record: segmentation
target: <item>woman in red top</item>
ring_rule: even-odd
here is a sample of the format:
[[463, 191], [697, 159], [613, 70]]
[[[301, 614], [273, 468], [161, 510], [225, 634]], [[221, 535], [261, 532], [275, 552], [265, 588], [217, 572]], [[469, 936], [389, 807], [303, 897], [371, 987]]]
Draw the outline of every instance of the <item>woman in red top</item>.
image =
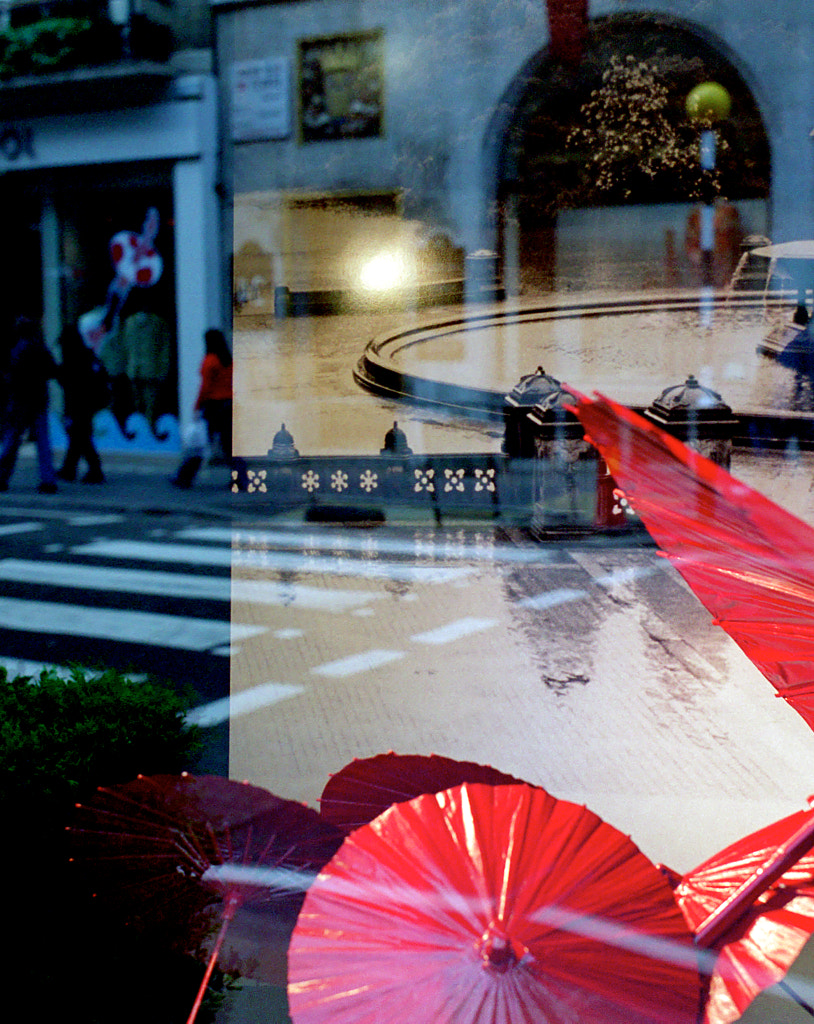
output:
[[[195, 407], [205, 420], [210, 444], [217, 438], [225, 458], [236, 473], [235, 479], [240, 490], [244, 488], [246, 471], [243, 460], [234, 458], [232, 453], [233, 374], [232, 355], [223, 333], [216, 329], [210, 329], [205, 334], [206, 353], [200, 367], [201, 383]], [[201, 455], [190, 454], [186, 457], [172, 481], [175, 485], [186, 489], [192, 486], [202, 461]]]

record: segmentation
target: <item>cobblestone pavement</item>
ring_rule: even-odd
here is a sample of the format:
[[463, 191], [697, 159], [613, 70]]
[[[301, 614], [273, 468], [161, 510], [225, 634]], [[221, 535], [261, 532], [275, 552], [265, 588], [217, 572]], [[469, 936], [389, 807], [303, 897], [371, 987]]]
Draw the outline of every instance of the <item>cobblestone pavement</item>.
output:
[[375, 536], [307, 527], [237, 532], [232, 579], [273, 579], [287, 592], [277, 604], [242, 606], [237, 593], [233, 615], [266, 628], [264, 635], [244, 643], [232, 662], [231, 772], [287, 796], [315, 803], [329, 774], [353, 758], [388, 750], [440, 754], [484, 762], [541, 785], [559, 797], [583, 802], [631, 835], [650, 857], [684, 871], [741, 835], [799, 807], [811, 789], [814, 736], [710, 619], [671, 567], [648, 543], [531, 545], [503, 540], [487, 529], [382, 530]]
[[[651, 857], [685, 869], [745, 832], [802, 805], [812, 786], [814, 736], [717, 627], [672, 569], [648, 544], [602, 546], [593, 542], [543, 546], [499, 543], [489, 527], [387, 526], [374, 531], [336, 530], [281, 521], [270, 533], [266, 524], [236, 540], [235, 575], [291, 584], [289, 603], [239, 611], [261, 616], [268, 632], [242, 649], [232, 663], [232, 694], [265, 693], [269, 703], [232, 719], [232, 771], [281, 792], [314, 803], [328, 775], [353, 757], [390, 749], [437, 753], [485, 761], [545, 786], [558, 796], [581, 800], [630, 833]], [[391, 420], [398, 419], [415, 451], [500, 451], [501, 426], [461, 420], [368, 395], [354, 383], [350, 370], [370, 338], [411, 318], [378, 313], [275, 322], [236, 334], [239, 404], [236, 427], [239, 451], [265, 452], [280, 422], [286, 422], [302, 455], [378, 451]], [[735, 454], [733, 473], [814, 525], [813, 457], [793, 452]], [[662, 364], [651, 397], [684, 375], [680, 347]], [[509, 349], [501, 372], [510, 377], [535, 370]], [[459, 309], [414, 315], [414, 323], [460, 315]], [[626, 357], [634, 367], [640, 356], [632, 337]], [[466, 354], [452, 347], [446, 373]], [[299, 601], [297, 587], [309, 587], [309, 603]], [[312, 592], [325, 596], [319, 608]]]
[[[232, 658], [231, 773], [315, 806], [327, 776], [353, 758], [390, 750], [439, 754], [485, 762], [588, 806], [631, 836], [647, 855], [680, 871], [690, 868], [733, 840], [803, 806], [814, 785], [814, 735], [709, 617], [672, 568], [643, 537], [614, 545], [588, 541], [539, 545], [475, 524], [392, 523], [372, 530], [310, 525], [280, 518], [234, 532], [234, 616], [265, 628]], [[351, 370], [368, 341], [382, 332], [460, 315], [459, 308], [419, 314], [326, 317], [270, 323], [236, 331], [238, 409], [235, 447], [246, 455], [264, 453], [284, 421], [302, 455], [376, 453], [395, 419], [416, 453], [500, 451], [502, 425], [463, 420], [436, 410], [408, 406], [366, 393], [354, 383]], [[695, 338], [693, 360], [664, 324], [651, 318], [651, 331], [624, 335], [626, 393], [619, 393], [613, 373], [598, 376], [591, 364], [598, 346], [570, 346], [563, 364], [544, 368], [588, 392], [600, 385], [612, 398], [645, 404], [693, 372], [728, 398], [726, 382], [750, 385], [724, 331]], [[793, 452], [736, 454], [732, 472], [814, 526], [814, 456]], [[509, 339], [498, 356], [456, 343], [427, 350], [425, 371], [447, 380], [488, 368], [507, 387], [544, 361], [529, 339]], [[797, 1022], [809, 1019], [799, 1007], [772, 994], [757, 999], [743, 1021]], [[243, 606], [238, 591], [244, 579], [274, 586], [274, 602]], [[811, 1002], [805, 979], [814, 977], [814, 950], [795, 967], [795, 982]], [[763, 381], [775, 400], [782, 382]]]

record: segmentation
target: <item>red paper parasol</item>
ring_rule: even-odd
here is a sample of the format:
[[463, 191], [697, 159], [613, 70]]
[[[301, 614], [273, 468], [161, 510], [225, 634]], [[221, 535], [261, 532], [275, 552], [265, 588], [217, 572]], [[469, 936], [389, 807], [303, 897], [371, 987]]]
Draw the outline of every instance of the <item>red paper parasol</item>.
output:
[[321, 815], [348, 834], [356, 828], [371, 821], [393, 804], [403, 802], [426, 793], [435, 793], [464, 783], [515, 784], [523, 781], [487, 766], [436, 755], [400, 755], [391, 751], [362, 759], [355, 759], [332, 776], [323, 790], [320, 802]]
[[800, 811], [735, 842], [677, 880], [675, 897], [700, 946], [709, 948], [713, 956], [703, 1024], [727, 1024], [738, 1019], [759, 993], [782, 980], [814, 929], [814, 810]]
[[410, 1024], [605, 1024], [694, 1024], [700, 1003], [701, 983], [689, 932], [665, 878], [629, 839], [584, 807], [555, 799], [541, 789], [525, 785], [465, 785], [396, 805], [348, 837], [307, 893], [289, 949], [289, 1001], [294, 1024], [374, 1024], [409, 1020]]
[[343, 835], [307, 806], [278, 797], [261, 788], [223, 778], [187, 775], [142, 777], [124, 785], [99, 789], [92, 802], [77, 806], [76, 824], [70, 829], [78, 857], [91, 871], [99, 892], [129, 909], [132, 917], [145, 915], [185, 923], [192, 950], [197, 951], [196, 925], [214, 913], [220, 918], [220, 928], [208, 957], [207, 970], [188, 1021], [193, 1021], [229, 928], [239, 910], [274, 910], [268, 921], [283, 952], [309, 882], [339, 848]]
[[629, 410], [601, 396], [593, 401], [579, 395], [574, 410], [648, 531], [713, 616], [788, 703], [814, 728], [814, 538], [813, 529], [711, 462]]

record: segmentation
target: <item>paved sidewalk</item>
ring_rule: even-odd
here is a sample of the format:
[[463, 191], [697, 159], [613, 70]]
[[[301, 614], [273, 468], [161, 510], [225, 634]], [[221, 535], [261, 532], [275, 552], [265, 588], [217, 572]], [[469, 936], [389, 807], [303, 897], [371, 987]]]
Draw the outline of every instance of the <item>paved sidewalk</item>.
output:
[[[43, 507], [69, 505], [78, 509], [99, 509], [119, 511], [188, 512], [195, 515], [228, 518], [245, 514], [250, 515], [257, 504], [250, 495], [232, 493], [230, 489], [230, 471], [228, 466], [212, 464], [202, 468], [192, 488], [188, 490], [177, 489], [170, 481], [180, 461], [177, 455], [139, 453], [101, 453], [106, 483], [95, 485], [59, 481], [57, 495], [41, 495], [37, 492], [38, 476], [34, 445], [24, 445], [7, 492], [0, 494], [0, 510], [3, 505], [35, 502]], [[54, 464], [60, 464], [58, 455]]]

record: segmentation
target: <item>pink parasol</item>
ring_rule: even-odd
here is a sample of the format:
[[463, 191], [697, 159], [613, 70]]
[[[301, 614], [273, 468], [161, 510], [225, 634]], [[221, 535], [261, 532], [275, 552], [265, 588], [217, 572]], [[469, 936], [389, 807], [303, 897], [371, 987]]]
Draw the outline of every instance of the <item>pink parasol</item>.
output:
[[362, 759], [355, 759], [330, 777], [320, 797], [320, 809], [323, 817], [339, 827], [347, 834], [356, 828], [371, 821], [393, 804], [403, 802], [426, 793], [435, 793], [464, 783], [515, 784], [522, 781], [488, 766], [453, 759], [435, 754], [425, 755], [400, 755], [391, 751]]
[[140, 777], [125, 785], [99, 789], [91, 802], [77, 806], [76, 823], [70, 829], [77, 857], [91, 869], [99, 892], [125, 908], [132, 919], [141, 916], [182, 921], [193, 948], [214, 913], [220, 925], [207, 959], [207, 968], [188, 1021], [193, 1022], [229, 929], [240, 910], [270, 911], [269, 920], [278, 955], [282, 957], [307, 885], [339, 847], [343, 835], [310, 808], [251, 785], [218, 777], [185, 775]]
[[[593, 400], [577, 395], [576, 413], [649, 532], [715, 619], [770, 681], [778, 693], [814, 728], [814, 588], [814, 529], [635, 413], [601, 396]], [[796, 814], [732, 845], [680, 880], [676, 895], [696, 935], [697, 944], [718, 954], [712, 967], [705, 1021], [720, 1024], [736, 1019], [757, 993], [783, 978], [814, 928], [811, 848], [814, 841], [814, 812]]]
[[814, 729], [814, 529], [643, 418], [602, 396], [592, 400], [579, 395], [574, 410], [646, 528], [718, 623], [788, 702]]
[[814, 929], [814, 810], [799, 811], [731, 844], [676, 881], [675, 897], [699, 945], [713, 953], [703, 1024], [729, 1024], [737, 1019], [760, 992], [782, 981]]
[[467, 784], [396, 805], [351, 834], [308, 891], [289, 949], [289, 1001], [294, 1024], [376, 1024], [384, 1020], [417, 1024], [641, 1024], [694, 1024], [700, 1003], [701, 983], [688, 929], [664, 877], [630, 840], [584, 807], [554, 798], [541, 789], [524, 785]]

